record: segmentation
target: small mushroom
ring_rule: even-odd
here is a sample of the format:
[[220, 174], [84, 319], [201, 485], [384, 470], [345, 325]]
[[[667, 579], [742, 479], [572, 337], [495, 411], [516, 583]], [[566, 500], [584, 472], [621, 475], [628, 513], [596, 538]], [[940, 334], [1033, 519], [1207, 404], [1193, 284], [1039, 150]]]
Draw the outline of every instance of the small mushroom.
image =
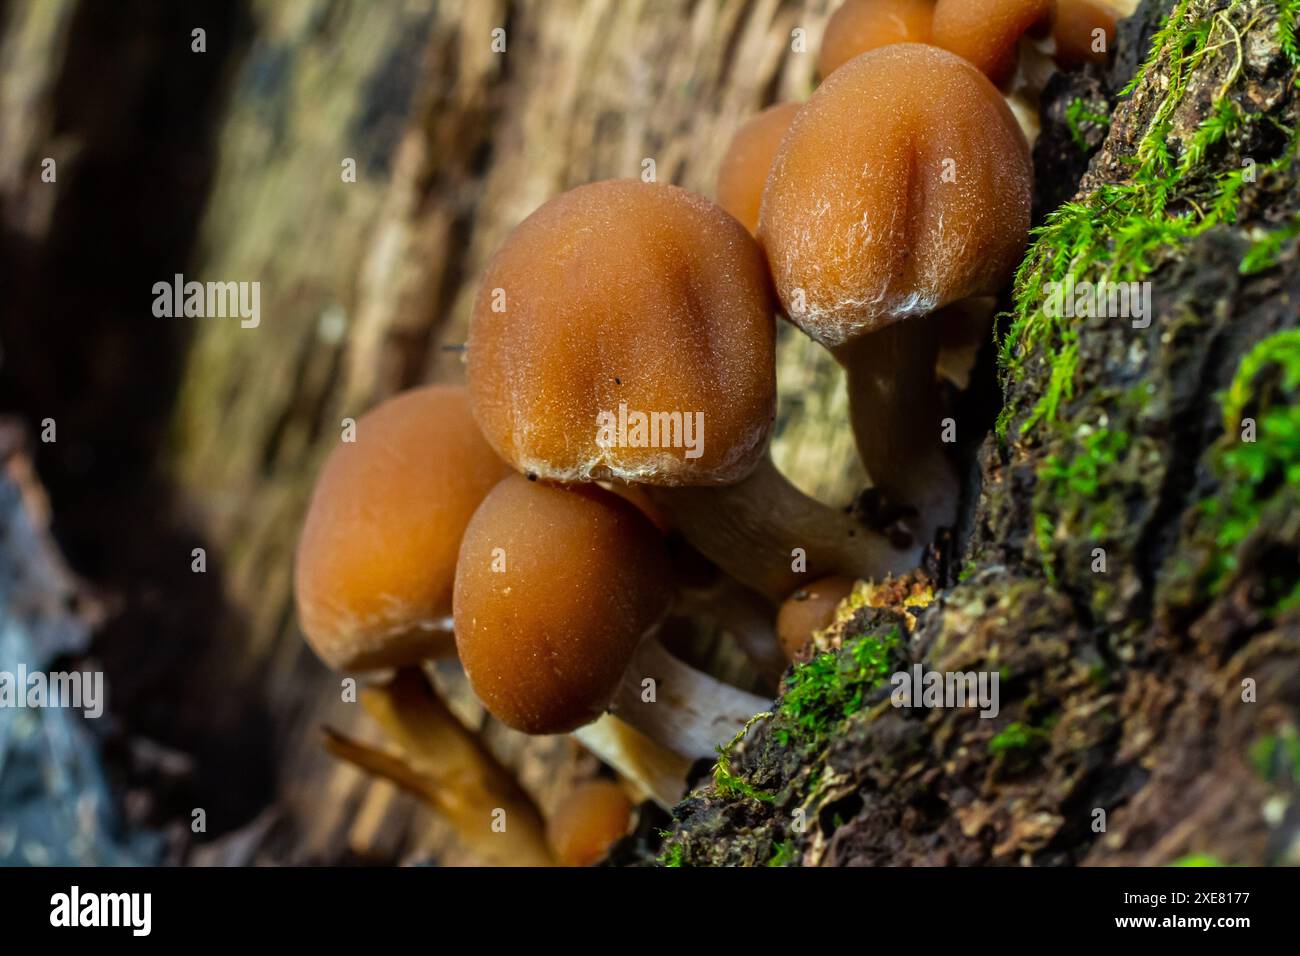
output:
[[850, 578], [834, 576], [825, 578], [797, 590], [782, 604], [777, 617], [777, 631], [783, 649], [791, 662], [800, 659], [815, 633], [829, 626], [834, 621], [836, 610], [841, 602], [852, 593], [855, 582]]
[[529, 734], [565, 733], [597, 719], [608, 709], [656, 742], [683, 756], [704, 756], [768, 702], [696, 672], [667, 653], [649, 635], [667, 612], [672, 591], [665, 547], [651, 523], [629, 502], [593, 484], [564, 487], [510, 476], [487, 496], [464, 534], [456, 580], [454, 608], [457, 647], [472, 688], [490, 712], [509, 726]]
[[791, 320], [831, 350], [846, 369], [855, 437], [869, 476], [888, 502], [914, 509], [913, 534], [924, 544], [955, 515], [957, 481], [944, 449], [943, 410], [935, 373], [939, 337], [928, 317], [946, 305], [972, 297], [996, 294], [1014, 270], [1028, 237], [1032, 171], [1027, 143], [1003, 99], [987, 78], [963, 59], [929, 45], [896, 44], [866, 53], [837, 70], [814, 94], [795, 119], [775, 159], [764, 194], [759, 231], [782, 304]]
[[932, 23], [933, 43], [962, 57], [980, 70], [998, 87], [1006, 84], [1016, 71], [1021, 38], [1028, 33], [1044, 30], [1051, 21], [1053, 0], [937, 0]]
[[727, 485], [743, 479], [765, 454], [775, 403], [775, 332], [770, 285], [761, 253], [744, 227], [704, 198], [674, 186], [613, 179], [578, 187], [545, 203], [511, 232], [486, 267], [469, 327], [467, 369], [474, 415], [490, 445], [521, 473], [560, 482], [611, 481], [671, 485]]
[[365, 670], [399, 665], [452, 652], [450, 621], [452, 587], [461, 533], [483, 497], [509, 471], [478, 432], [464, 388], [433, 386], [411, 390], [382, 403], [356, 421], [354, 442], [343, 442], [331, 452], [319, 475], [297, 546], [294, 585], [299, 620], [310, 647], [331, 668]]
[[468, 369], [474, 412], [486, 438], [503, 458], [523, 474], [560, 482], [620, 481], [648, 486], [654, 505], [697, 549], [733, 577], [777, 599], [799, 583], [793, 551], [802, 548], [811, 576], [837, 572], [873, 576], [914, 566], [916, 554], [902, 552], [846, 515], [806, 497], [778, 473], [766, 453], [775, 409], [775, 310], [762, 251], [742, 226], [713, 203], [677, 187], [633, 181], [606, 181], [577, 188], [543, 205], [510, 234], [486, 269], [470, 325]]
[[547, 823], [547, 838], [559, 865], [571, 867], [589, 866], [602, 860], [615, 842], [627, 834], [632, 818], [633, 807], [621, 785], [611, 780], [591, 780], [576, 785], [562, 800]]
[[860, 54], [886, 45], [905, 42], [930, 43], [935, 0], [846, 0], [827, 21], [818, 60], [818, 74], [824, 79], [841, 65]]
[[735, 133], [722, 161], [717, 181], [716, 194], [718, 204], [752, 233], [756, 232], [763, 189], [774, 156], [786, 131], [801, 105], [797, 103], [783, 103], [769, 107], [747, 121]]
[[1112, 49], [1118, 18], [1132, 14], [1136, 5], [1134, 0], [1057, 0], [1056, 13], [1052, 33], [1055, 44], [1055, 59], [1062, 67], [1073, 67], [1089, 62], [1106, 62]]

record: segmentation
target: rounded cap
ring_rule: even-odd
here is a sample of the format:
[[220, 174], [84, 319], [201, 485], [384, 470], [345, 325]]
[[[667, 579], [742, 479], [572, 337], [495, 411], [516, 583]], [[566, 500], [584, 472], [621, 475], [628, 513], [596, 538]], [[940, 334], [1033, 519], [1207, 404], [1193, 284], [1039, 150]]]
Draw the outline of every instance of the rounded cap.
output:
[[595, 485], [565, 487], [533, 482], [513, 474], [491, 491], [471, 520], [462, 542], [455, 586], [454, 612], [457, 649], [472, 687], [487, 709], [504, 723], [529, 734], [563, 733], [596, 719], [609, 704], [638, 641], [662, 618], [671, 597], [668, 562], [657, 530], [631, 503]]
[[607, 780], [592, 780], [577, 785], [564, 799], [547, 824], [547, 837], [557, 861], [563, 866], [580, 867], [592, 865], [603, 859], [612, 845], [627, 833], [630, 824], [633, 806], [620, 784]]
[[[1055, 43], [1055, 58], [1062, 66], [1074, 66], [1089, 62], [1105, 62], [1113, 45], [1116, 31], [1116, 13], [1102, 0], [1057, 0], [1056, 16], [1053, 26], [1053, 36]], [[1105, 40], [1100, 49], [1093, 49], [1099, 29]]]
[[823, 629], [833, 622], [836, 610], [840, 603], [851, 594], [855, 583], [850, 577], [832, 576], [820, 580], [796, 591], [782, 604], [777, 616], [777, 635], [787, 658], [793, 661], [800, 656], [815, 632]]
[[824, 78], [852, 58], [876, 48], [896, 43], [929, 43], [935, 0], [846, 0], [827, 21], [818, 60], [818, 74]]
[[997, 85], [1001, 85], [1011, 78], [1018, 58], [1020, 38], [1029, 31], [1046, 25], [1052, 16], [1052, 0], [937, 0], [932, 25], [933, 43], [964, 58], [975, 66]]
[[299, 620], [310, 646], [324, 662], [335, 669], [370, 669], [410, 663], [431, 655], [436, 622], [450, 614], [453, 582], [461, 535], [481, 500], [509, 471], [483, 439], [470, 413], [467, 391], [460, 387], [432, 386], [410, 391], [386, 401], [360, 417], [355, 426], [355, 442], [343, 442], [330, 453], [318, 477], [297, 546], [294, 585]]
[[995, 293], [1009, 278], [1022, 253], [1029, 226], [1032, 172], [1027, 143], [1002, 97], [983, 75], [959, 57], [931, 46], [900, 43], [869, 52], [842, 66], [820, 87], [796, 117], [776, 157], [764, 195], [759, 230], [781, 301], [791, 319], [813, 338], [832, 347], [900, 319], [926, 314], [965, 297]]
[[802, 104], [784, 103], [767, 108], [742, 125], [734, 135], [720, 167], [716, 190], [719, 205], [752, 233], [757, 230], [762, 193], [774, 157], [785, 133]]
[[523, 473], [560, 481], [615, 479], [662, 485], [726, 484], [744, 478], [764, 453], [775, 409], [775, 330], [769, 278], [757, 243], [736, 220], [703, 198], [674, 186], [621, 180], [581, 186], [546, 203], [513, 231], [487, 267], [470, 324], [468, 370], [474, 413], [490, 444]]

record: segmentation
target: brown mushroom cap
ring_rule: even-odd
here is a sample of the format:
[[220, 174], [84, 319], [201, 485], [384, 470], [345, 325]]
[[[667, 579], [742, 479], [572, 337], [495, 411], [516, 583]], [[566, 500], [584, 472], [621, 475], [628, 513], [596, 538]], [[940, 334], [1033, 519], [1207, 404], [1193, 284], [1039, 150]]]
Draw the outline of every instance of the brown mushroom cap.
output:
[[662, 618], [670, 598], [670, 571], [662, 540], [649, 520], [629, 502], [595, 485], [553, 486], [511, 475], [492, 490], [473, 517], [463, 537], [455, 585], [454, 611], [457, 649], [472, 687], [489, 711], [510, 726], [530, 734], [564, 733], [599, 717], [613, 697], [637, 643]]
[[935, 0], [846, 0], [827, 21], [818, 60], [818, 74], [824, 78], [849, 60], [867, 51], [890, 44], [907, 42], [930, 43]]
[[[581, 186], [546, 203], [513, 231], [488, 265], [470, 323], [468, 371], [475, 416], [494, 449], [521, 472], [559, 481], [614, 479], [665, 485], [728, 484], [750, 472], [765, 450], [775, 406], [775, 329], [769, 282], [760, 249], [741, 224], [709, 201], [675, 186], [620, 180]], [[617, 434], [617, 442], [602, 441], [601, 416], [620, 416], [622, 411], [661, 416], [658, 447], [634, 446], [650, 432]], [[702, 454], [690, 459], [681, 433], [670, 426], [673, 412], [681, 424], [704, 415]]]
[[591, 780], [578, 785], [566, 795], [547, 825], [547, 837], [559, 865], [577, 867], [590, 866], [604, 858], [612, 844], [626, 834], [630, 823], [633, 806], [621, 786], [610, 780]]
[[836, 609], [844, 598], [851, 594], [855, 583], [852, 578], [833, 576], [822, 579], [796, 591], [782, 604], [777, 616], [777, 632], [782, 647], [788, 659], [795, 660], [804, 649], [815, 632], [823, 629], [833, 622]]
[[796, 117], [778, 153], [765, 190], [759, 230], [783, 306], [794, 322], [823, 344], [835, 346], [900, 319], [927, 314], [957, 299], [996, 292], [1009, 276], [1023, 251], [1029, 224], [1032, 171], [1026, 141], [1000, 94], [984, 76], [961, 58], [929, 45], [896, 44], [866, 53], [840, 68], [820, 87]]
[[932, 42], [962, 57], [977, 67], [995, 84], [1002, 85], [1013, 75], [1017, 61], [1020, 38], [1029, 31], [1044, 26], [1052, 16], [1052, 0], [937, 0], [932, 25]]
[[409, 663], [431, 655], [437, 643], [435, 625], [451, 612], [452, 588], [461, 534], [484, 496], [509, 470], [482, 438], [471, 415], [467, 391], [460, 387], [434, 386], [412, 390], [385, 402], [358, 418], [355, 442], [343, 442], [330, 453], [319, 475], [297, 547], [294, 585], [299, 619], [308, 642], [323, 662], [337, 669], [369, 669]]
[[[1053, 37], [1055, 41], [1055, 60], [1064, 66], [1073, 66], [1088, 62], [1103, 62], [1107, 59], [1115, 37], [1117, 16], [1115, 10], [1102, 0], [1057, 0], [1056, 16], [1053, 26]], [[1094, 50], [1094, 30], [1103, 30], [1105, 41], [1103, 50]]]
[[767, 108], [743, 124], [735, 133], [722, 162], [716, 188], [718, 204], [739, 221], [752, 233], [756, 232], [763, 189], [774, 157], [785, 133], [801, 105], [797, 103], [782, 103]]

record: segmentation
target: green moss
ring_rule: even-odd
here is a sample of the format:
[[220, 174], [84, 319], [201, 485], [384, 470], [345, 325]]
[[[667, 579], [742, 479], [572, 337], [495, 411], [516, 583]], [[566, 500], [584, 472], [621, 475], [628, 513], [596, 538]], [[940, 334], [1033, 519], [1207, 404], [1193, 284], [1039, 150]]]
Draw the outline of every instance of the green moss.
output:
[[1128, 434], [1120, 430], [1100, 427], [1081, 429], [1066, 442], [1068, 454], [1048, 454], [1039, 465], [1034, 500], [1034, 522], [1035, 540], [1045, 574], [1050, 582], [1056, 583], [1056, 558], [1053, 544], [1058, 523], [1063, 523], [1072, 530], [1085, 533], [1092, 543], [1105, 540], [1119, 522], [1120, 509], [1112, 497], [1122, 493], [1122, 487], [1112, 488], [1119, 480], [1115, 474], [1116, 466], [1129, 451], [1132, 441]]
[[1300, 734], [1293, 725], [1287, 725], [1278, 733], [1259, 738], [1249, 749], [1249, 760], [1260, 777], [1267, 781], [1278, 783], [1290, 782], [1300, 787]]
[[1286, 244], [1300, 235], [1300, 213], [1296, 213], [1280, 227], [1267, 233], [1254, 241], [1243, 258], [1239, 267], [1240, 273], [1244, 275], [1254, 275], [1265, 271], [1277, 265], [1282, 250]]
[[1091, 125], [1106, 129], [1109, 124], [1109, 116], [1092, 109], [1089, 102], [1076, 97], [1066, 108], [1065, 119], [1072, 141], [1080, 150], [1085, 152], [1090, 148], [1083, 130], [1084, 125]]
[[679, 868], [683, 866], [684, 862], [684, 847], [681, 843], [671, 842], [665, 845], [657, 861], [661, 866], [673, 868]]
[[1058, 583], [1058, 577], [1056, 571], [1053, 543], [1055, 528], [1055, 524], [1051, 515], [1041, 511], [1034, 514], [1034, 536], [1044, 574], [1049, 582], [1054, 585]]
[[788, 841], [783, 841], [775, 844], [772, 856], [766, 864], [769, 867], [783, 867], [791, 865], [795, 859], [793, 844]]
[[[1008, 331], [1002, 342], [999, 361], [1004, 390], [1030, 373], [1047, 375], [1033, 406], [1025, 410], [1010, 394], [997, 423], [997, 435], [1005, 441], [1013, 418], [1025, 415], [1017, 433], [1023, 438], [1041, 423], [1056, 423], [1062, 404], [1073, 397], [1078, 366], [1079, 321], [1050, 314], [1045, 307], [1050, 284], [1141, 281], [1172, 253], [1215, 225], [1235, 222], [1243, 193], [1249, 183], [1244, 169], [1221, 170], [1211, 159], [1217, 147], [1257, 120], [1230, 97], [1240, 72], [1242, 52], [1241, 29], [1231, 21], [1235, 3], [1225, 13], [1205, 20], [1191, 13], [1189, 0], [1180, 0], [1155, 36], [1149, 55], [1121, 96], [1135, 91], [1158, 62], [1168, 82], [1133, 159], [1132, 176], [1124, 182], [1102, 186], [1080, 200], [1064, 204], [1031, 233], [1031, 246], [1015, 277]], [[1230, 57], [1230, 71], [1210, 114], [1185, 142], [1179, 158], [1171, 152], [1172, 118], [1197, 67], [1209, 56]], [[1247, 255], [1244, 267], [1265, 268], [1288, 238], [1288, 226]], [[1284, 154], [1251, 170], [1255, 183], [1290, 164], [1297, 146], [1293, 130]], [[1293, 43], [1297, 0], [1287, 0], [1278, 25], [1280, 44]]]
[[868, 634], [849, 639], [839, 651], [825, 653], [794, 669], [786, 683], [785, 691], [776, 712], [755, 715], [733, 739], [718, 749], [718, 758], [713, 770], [714, 791], [718, 796], [731, 799], [750, 799], [765, 803], [774, 803], [778, 795], [758, 788], [733, 769], [732, 752], [757, 721], [771, 718], [771, 731], [784, 748], [793, 745], [811, 750], [824, 744], [829, 735], [847, 718], [861, 709], [868, 693], [902, 665], [904, 652], [899, 628], [894, 628], [882, 636]]
[[1018, 721], [1010, 724], [991, 739], [987, 745], [989, 753], [995, 755], [1017, 752], [1035, 752], [1046, 747], [1050, 736], [1047, 730], [1031, 726]]
[[786, 689], [775, 718], [773, 731], [783, 745], [816, 746], [845, 719], [860, 710], [868, 693], [887, 679], [902, 664], [903, 644], [899, 629], [894, 628], [882, 636], [864, 635], [846, 641], [841, 651], [824, 653], [796, 668], [788, 679]]
[[1293, 65], [1300, 66], [1300, 46], [1297, 42], [1297, 24], [1300, 20], [1300, 0], [1279, 0], [1279, 17], [1277, 25], [1279, 44]]
[[1229, 389], [1222, 397], [1223, 419], [1225, 431], [1230, 431], [1239, 425], [1246, 409], [1255, 397], [1255, 383], [1265, 369], [1274, 365], [1282, 374], [1281, 386], [1288, 395], [1300, 390], [1300, 328], [1277, 333], [1258, 342], [1242, 359]]
[[1077, 445], [1077, 453], [1065, 458], [1049, 454], [1044, 460], [1039, 473], [1040, 480], [1046, 484], [1050, 493], [1059, 497], [1067, 496], [1091, 499], [1096, 497], [1106, 475], [1128, 448], [1130, 441], [1128, 434], [1106, 428], [1098, 428], [1088, 432]]
[[763, 712], [750, 718], [745, 725], [728, 743], [717, 748], [718, 758], [713, 770], [714, 789], [717, 795], [728, 798], [747, 798], [769, 803], [775, 800], [774, 794], [756, 789], [746, 779], [732, 772], [731, 752], [744, 738], [755, 723], [773, 716], [770, 712]]
[[[1292, 329], [1263, 339], [1242, 359], [1231, 385], [1222, 398], [1224, 435], [1210, 450], [1210, 467], [1219, 483], [1218, 493], [1199, 504], [1197, 536], [1213, 544], [1200, 581], [1211, 595], [1220, 593], [1236, 572], [1240, 547], [1274, 507], [1289, 508], [1300, 485], [1300, 363], [1300, 329]], [[1284, 584], [1285, 594], [1278, 599], [1283, 610], [1297, 603], [1296, 581]], [[1243, 440], [1244, 419], [1254, 418], [1254, 441]]]

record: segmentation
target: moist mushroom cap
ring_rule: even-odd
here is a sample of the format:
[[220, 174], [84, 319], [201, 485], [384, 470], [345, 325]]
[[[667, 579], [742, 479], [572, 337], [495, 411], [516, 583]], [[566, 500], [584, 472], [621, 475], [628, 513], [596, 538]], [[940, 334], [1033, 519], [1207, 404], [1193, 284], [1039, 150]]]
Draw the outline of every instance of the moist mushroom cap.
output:
[[299, 620], [309, 644], [324, 662], [337, 669], [370, 669], [412, 662], [423, 657], [436, 621], [450, 614], [453, 582], [461, 534], [481, 501], [509, 470], [483, 439], [471, 415], [467, 391], [460, 387], [434, 386], [412, 390], [386, 401], [357, 419], [355, 442], [343, 442], [330, 453], [319, 475], [297, 546], [294, 581]]
[[[678, 187], [616, 179], [579, 187], [548, 202], [513, 230], [487, 267], [470, 326], [468, 370], [475, 415], [492, 447], [521, 472], [559, 481], [615, 479], [665, 485], [726, 484], [744, 478], [764, 453], [775, 408], [775, 328], [770, 283], [760, 249], [742, 225], [711, 202]], [[705, 422], [701, 454], [689, 458], [682, 427]], [[631, 430], [635, 415], [657, 416], [658, 438]], [[601, 432], [602, 416], [618, 425], [617, 432]], [[625, 436], [619, 418], [625, 408], [631, 424]]]
[[513, 474], [492, 490], [473, 517], [463, 537], [456, 579], [454, 609], [457, 650], [474, 690], [489, 711], [505, 723], [528, 734], [564, 733], [598, 718], [612, 698], [637, 643], [661, 618], [670, 600], [669, 566], [662, 541], [653, 525], [631, 503], [595, 485], [565, 487], [533, 482]]
[[[1053, 37], [1055, 41], [1055, 59], [1064, 66], [1071, 66], [1093, 61], [1104, 62], [1113, 43], [1116, 31], [1117, 12], [1100, 0], [1058, 0], [1053, 28]], [[1097, 28], [1104, 32], [1105, 40], [1104, 51], [1093, 50], [1094, 32]]]
[[852, 593], [855, 582], [850, 577], [830, 576], [819, 580], [796, 591], [784, 602], [779, 610], [776, 624], [778, 637], [788, 659], [793, 660], [797, 658], [815, 632], [823, 629], [833, 622], [835, 612], [842, 600]]
[[938, 0], [933, 16], [932, 35], [935, 44], [961, 56], [979, 69], [994, 83], [1000, 85], [1006, 82], [1014, 72], [1019, 50], [1019, 41], [1024, 34], [1048, 22], [1052, 14], [1052, 0]]
[[563, 800], [548, 822], [547, 829], [548, 840], [558, 862], [564, 866], [582, 867], [596, 863], [605, 857], [611, 845], [627, 833], [633, 807], [622, 787], [610, 780], [591, 780], [577, 785]]
[[782, 304], [792, 320], [818, 341], [832, 347], [900, 319], [927, 314], [955, 300], [995, 292], [1008, 279], [1023, 250], [1029, 225], [1032, 171], [1027, 143], [1000, 94], [980, 72], [956, 55], [922, 44], [896, 44], [866, 53], [835, 71], [798, 113], [778, 152], [764, 194], [759, 231]]
[[854, 57], [881, 46], [902, 42], [929, 43], [935, 0], [846, 0], [834, 13], [827, 22], [818, 58], [818, 74], [824, 78]]
[[763, 189], [775, 155], [785, 133], [802, 104], [784, 103], [769, 107], [750, 119], [737, 130], [723, 159], [718, 178], [716, 190], [719, 205], [752, 233], [756, 232]]

